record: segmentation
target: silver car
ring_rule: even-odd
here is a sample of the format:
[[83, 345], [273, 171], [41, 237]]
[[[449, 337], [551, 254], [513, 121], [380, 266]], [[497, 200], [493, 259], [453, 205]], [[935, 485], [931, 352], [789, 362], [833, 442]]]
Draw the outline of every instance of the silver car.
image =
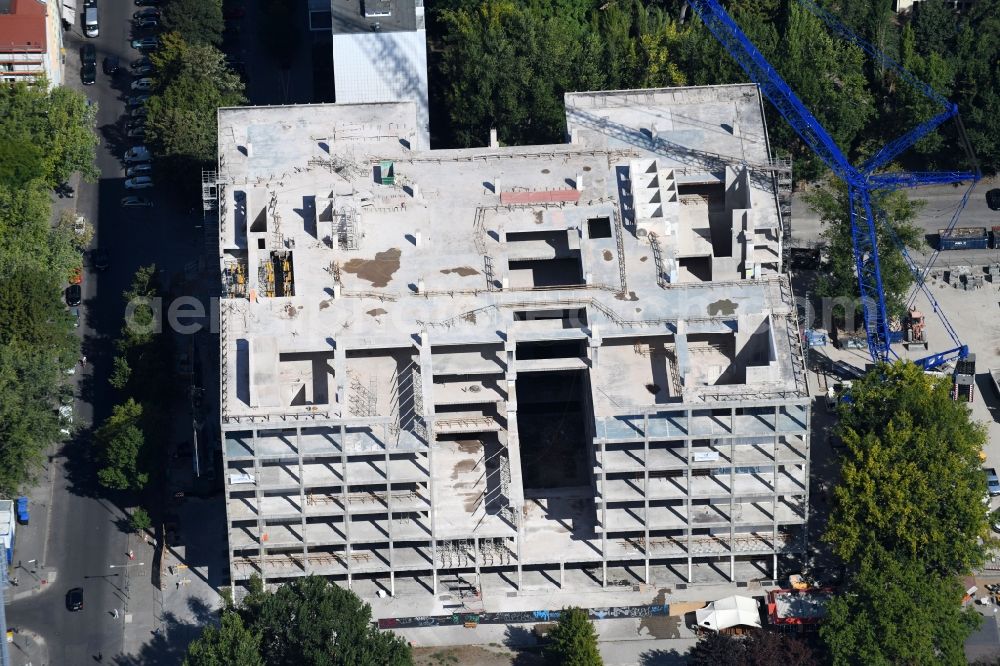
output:
[[153, 187], [154, 185], [153, 179], [149, 176], [138, 176], [136, 177], [125, 179], [125, 185], [126, 189], [144, 189]]

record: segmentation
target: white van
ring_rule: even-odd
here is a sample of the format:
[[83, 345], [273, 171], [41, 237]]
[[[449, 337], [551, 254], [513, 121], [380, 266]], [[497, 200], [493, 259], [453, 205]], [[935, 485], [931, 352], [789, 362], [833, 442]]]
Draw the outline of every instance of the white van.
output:
[[93, 38], [99, 36], [98, 14], [98, 10], [96, 6], [87, 6], [85, 10], [84, 24], [85, 32], [85, 36]]

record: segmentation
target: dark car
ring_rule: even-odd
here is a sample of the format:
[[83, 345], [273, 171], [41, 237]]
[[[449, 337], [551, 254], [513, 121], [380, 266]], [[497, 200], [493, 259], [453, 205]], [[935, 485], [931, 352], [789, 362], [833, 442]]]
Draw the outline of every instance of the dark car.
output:
[[988, 207], [992, 210], [1000, 210], [1000, 188], [995, 188], [986, 192], [986, 200]]
[[134, 27], [137, 29], [145, 29], [150, 30], [159, 28], [159, 20], [155, 17], [142, 17], [134, 20]]
[[116, 56], [108, 56], [103, 59], [103, 70], [106, 75], [112, 76], [120, 72], [120, 59]]
[[84, 85], [93, 85], [96, 81], [96, 65], [92, 64], [84, 64], [81, 68], [81, 80]]
[[82, 300], [82, 292], [80, 284], [72, 284], [67, 287], [65, 291], [65, 299], [68, 306], [79, 306]]
[[109, 254], [106, 250], [98, 248], [93, 250], [92, 255], [92, 265], [99, 271], [106, 270], [110, 265], [110, 258]]
[[150, 94], [143, 93], [129, 96], [126, 100], [126, 103], [129, 108], [132, 108], [145, 105], [149, 98], [150, 98]]
[[160, 0], [135, 0], [135, 5], [142, 7], [155, 7], [160, 5]]
[[144, 18], [160, 18], [160, 11], [153, 7], [148, 7], [134, 12], [132, 18], [136, 20]]
[[93, 44], [87, 44], [80, 48], [81, 64], [81, 80], [84, 85], [90, 85], [95, 83], [96, 79], [96, 50]]
[[69, 590], [66, 595], [66, 606], [69, 611], [80, 611], [83, 607], [83, 589], [78, 587]]

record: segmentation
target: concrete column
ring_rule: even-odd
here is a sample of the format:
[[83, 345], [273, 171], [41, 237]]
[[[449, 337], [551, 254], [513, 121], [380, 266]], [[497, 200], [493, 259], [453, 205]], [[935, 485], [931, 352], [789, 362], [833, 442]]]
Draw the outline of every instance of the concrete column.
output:
[[491, 128], [489, 135], [489, 146], [491, 149], [495, 149], [499, 148], [498, 135], [496, 128]]
[[560, 590], [565, 589], [564, 578], [564, 562], [560, 561], [559, 566], [559, 586]]

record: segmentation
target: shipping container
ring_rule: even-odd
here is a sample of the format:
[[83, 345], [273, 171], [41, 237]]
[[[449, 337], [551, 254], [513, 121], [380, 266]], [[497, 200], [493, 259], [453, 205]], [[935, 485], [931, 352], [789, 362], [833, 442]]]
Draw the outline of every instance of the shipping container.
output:
[[938, 250], [983, 249], [989, 249], [989, 236], [985, 227], [956, 227], [949, 232], [945, 229], [938, 229]]

